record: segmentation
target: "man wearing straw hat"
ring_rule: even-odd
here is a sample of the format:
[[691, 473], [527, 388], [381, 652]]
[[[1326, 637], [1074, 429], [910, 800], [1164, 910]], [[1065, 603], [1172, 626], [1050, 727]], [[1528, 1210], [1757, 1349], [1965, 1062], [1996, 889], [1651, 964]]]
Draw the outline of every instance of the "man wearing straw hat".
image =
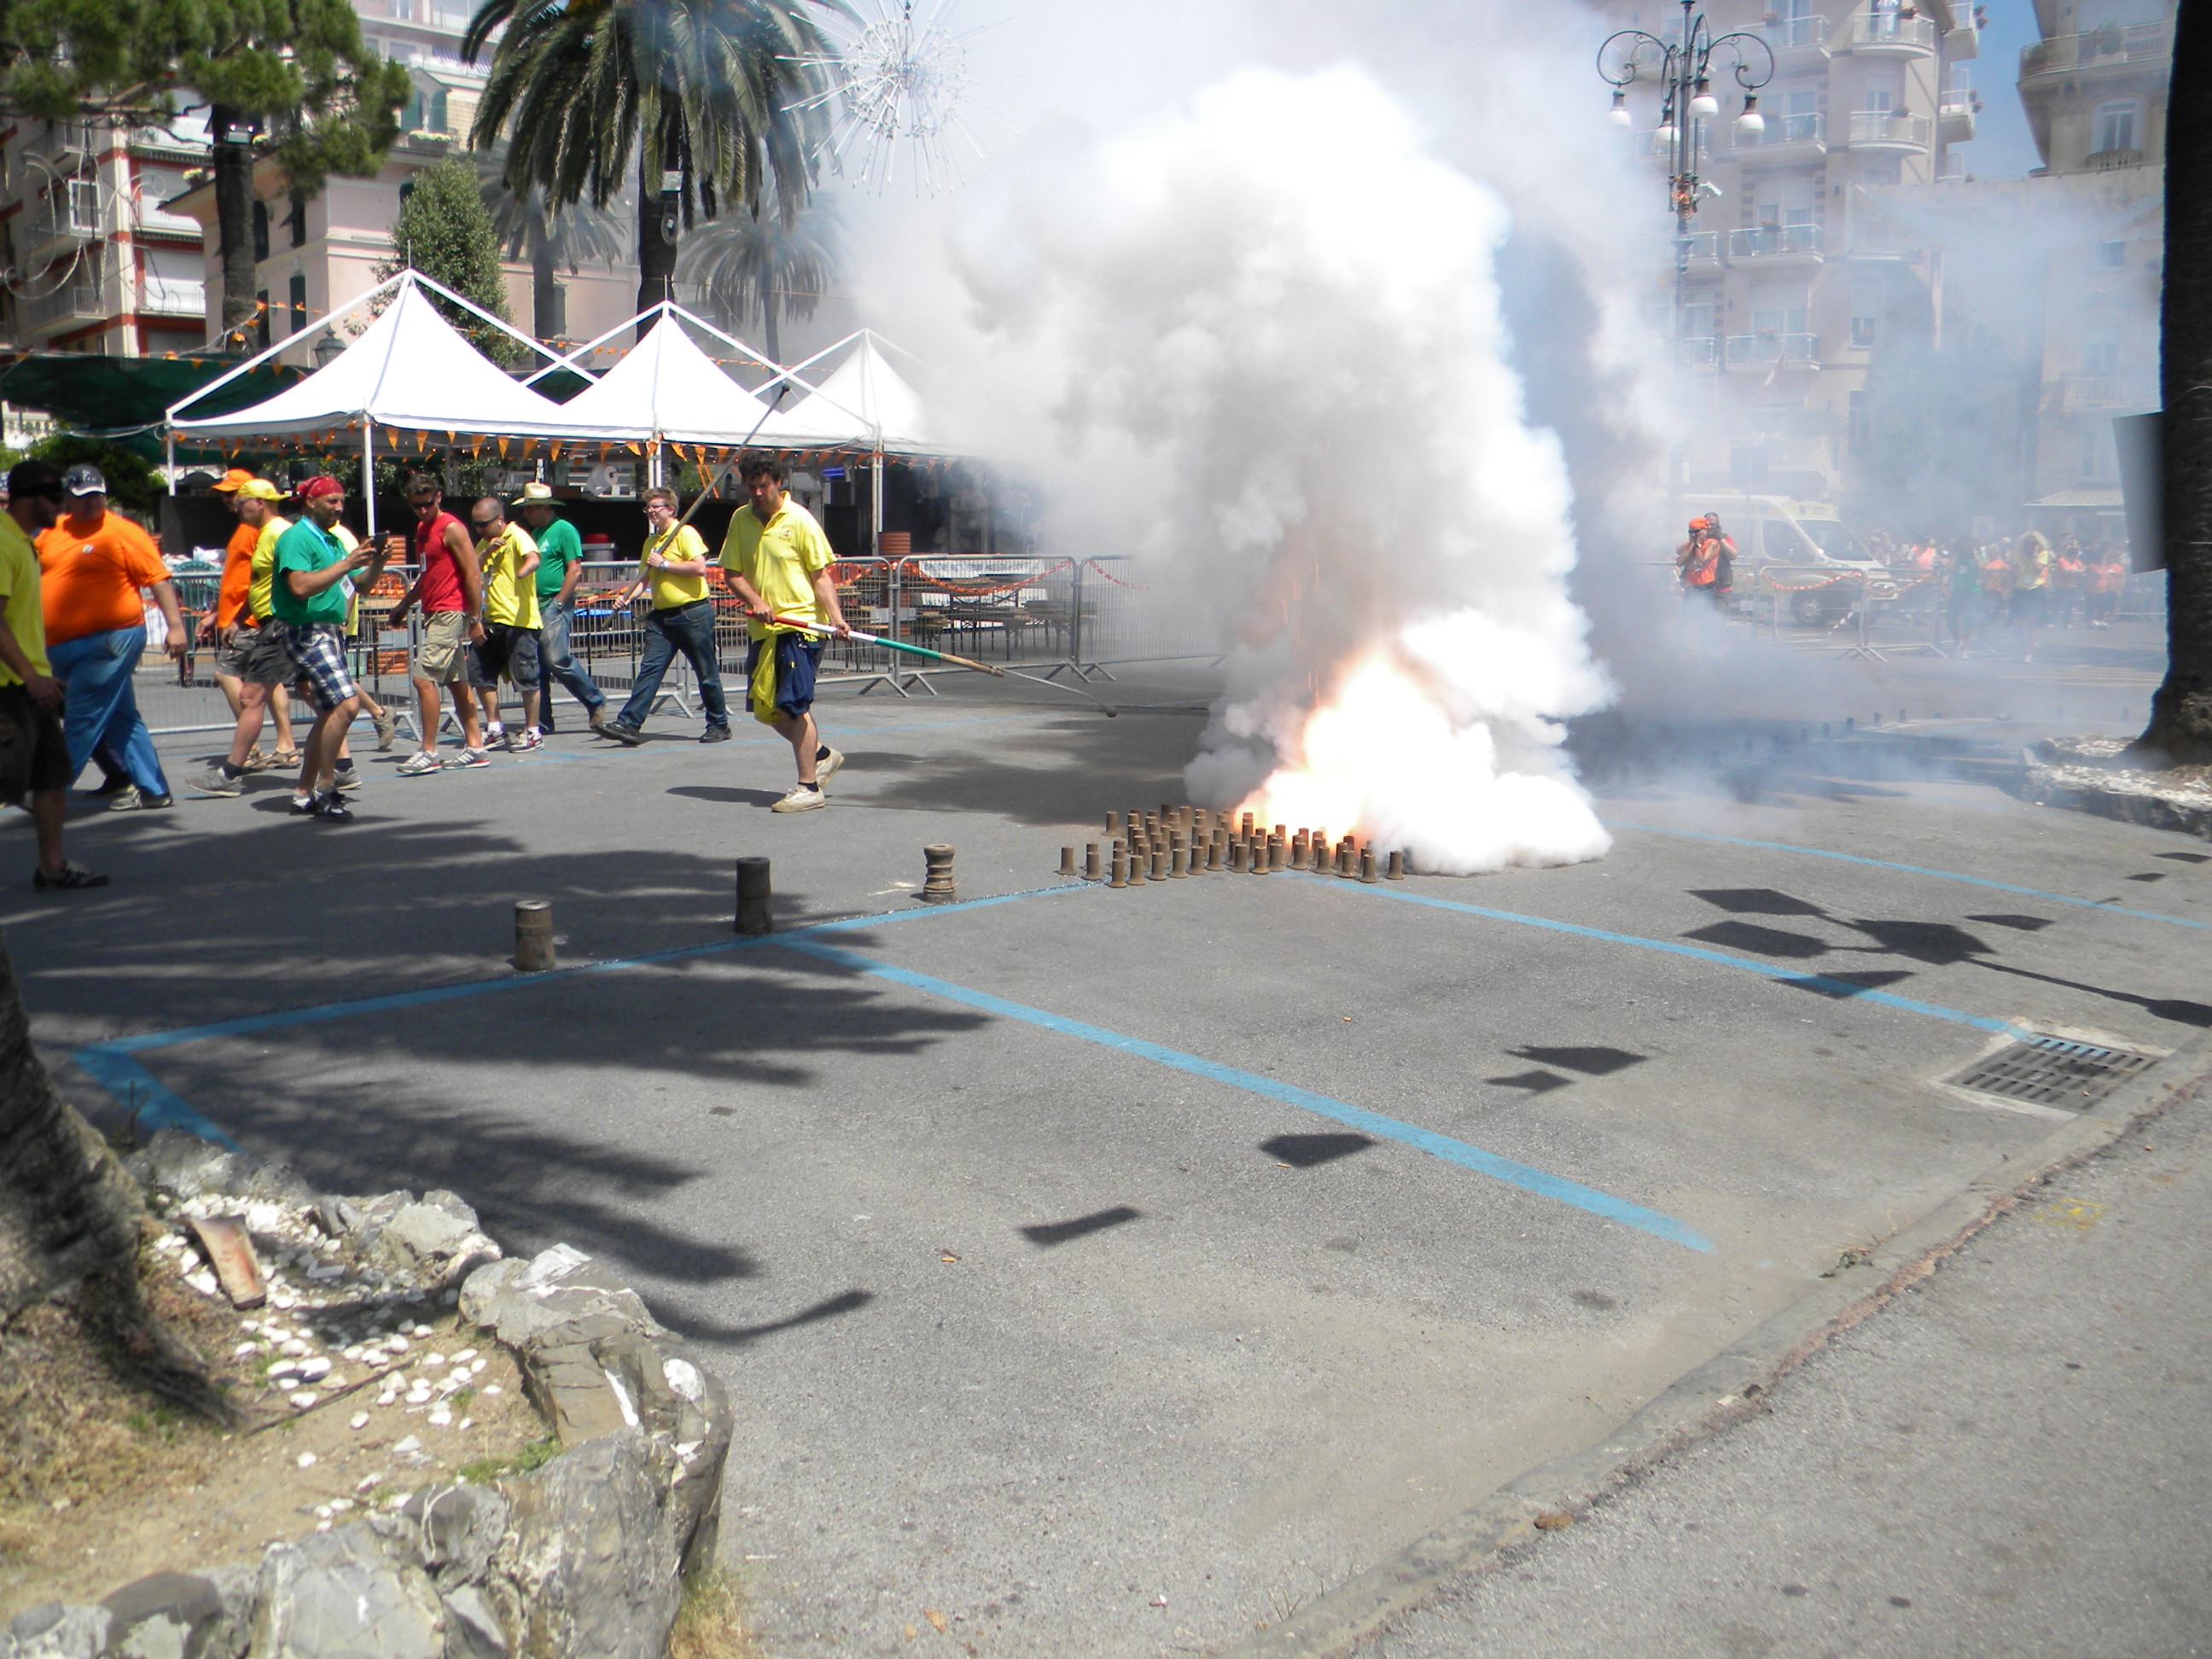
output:
[[540, 618], [538, 731], [550, 736], [555, 728], [550, 697], [556, 679], [586, 709], [587, 722], [598, 720], [607, 696], [574, 659], [570, 642], [573, 598], [584, 568], [580, 536], [573, 523], [557, 514], [550, 486], [532, 480], [514, 502], [537, 544], [539, 558], [535, 579]]
[[817, 521], [787, 495], [786, 468], [772, 456], [757, 453], [745, 457], [740, 471], [750, 502], [732, 514], [720, 560], [749, 616], [748, 690], [754, 719], [771, 726], [793, 745], [797, 784], [770, 809], [780, 813], [819, 809], [825, 803], [822, 787], [842, 764], [842, 754], [823, 744], [811, 711], [822, 647], [820, 637], [779, 624], [777, 618], [827, 628], [842, 638], [849, 633], [830, 571], [835, 553]]

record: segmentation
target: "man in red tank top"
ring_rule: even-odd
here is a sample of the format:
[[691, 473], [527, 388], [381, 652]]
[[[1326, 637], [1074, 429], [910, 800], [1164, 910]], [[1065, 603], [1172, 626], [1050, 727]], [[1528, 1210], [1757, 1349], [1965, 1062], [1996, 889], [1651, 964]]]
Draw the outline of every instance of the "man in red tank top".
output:
[[[441, 770], [488, 766], [470, 683], [470, 647], [483, 638], [483, 586], [472, 542], [461, 520], [443, 509], [441, 484], [419, 473], [408, 480], [407, 495], [418, 523], [412, 551], [420, 570], [416, 580], [390, 614], [388, 626], [403, 626], [410, 607], [419, 603], [424, 616], [410, 670], [418, 702], [418, 751], [397, 769], [402, 775], [419, 775]], [[441, 689], [450, 685], [464, 744], [454, 760], [441, 762], [437, 752]]]

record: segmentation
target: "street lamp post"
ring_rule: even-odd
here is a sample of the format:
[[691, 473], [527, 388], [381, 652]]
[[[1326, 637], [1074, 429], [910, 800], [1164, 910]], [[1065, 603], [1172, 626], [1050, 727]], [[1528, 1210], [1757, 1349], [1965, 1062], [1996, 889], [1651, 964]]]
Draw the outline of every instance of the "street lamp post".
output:
[[1701, 123], [1721, 113], [1711, 85], [1715, 58], [1744, 91], [1743, 106], [1735, 123], [1738, 134], [1751, 137], [1764, 133], [1765, 120], [1757, 106], [1757, 93], [1773, 76], [1776, 60], [1765, 40], [1744, 31], [1713, 36], [1696, 0], [1681, 0], [1680, 39], [1671, 43], [1642, 30], [1618, 31], [1601, 44], [1596, 60], [1601, 76], [1613, 87], [1612, 119], [1620, 127], [1631, 125], [1626, 88], [1638, 81], [1656, 81], [1662, 91], [1662, 118], [1656, 136], [1668, 150], [1670, 200], [1677, 221], [1674, 333], [1679, 344], [1685, 338], [1686, 276], [1692, 240], [1692, 226], [1702, 194], [1713, 188], [1700, 179], [1697, 172]]

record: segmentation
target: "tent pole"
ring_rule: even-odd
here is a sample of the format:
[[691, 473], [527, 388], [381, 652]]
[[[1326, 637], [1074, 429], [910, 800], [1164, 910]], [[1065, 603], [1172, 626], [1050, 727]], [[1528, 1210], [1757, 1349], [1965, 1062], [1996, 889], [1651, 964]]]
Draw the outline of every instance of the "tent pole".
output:
[[879, 438], [873, 453], [872, 472], [872, 541], [871, 551], [873, 556], [881, 557], [884, 521], [884, 453]]
[[373, 546], [377, 537], [376, 508], [374, 492], [374, 422], [364, 418], [362, 455], [362, 489], [366, 516], [366, 540]]
[[167, 494], [173, 497], [177, 495], [176, 467], [173, 428], [165, 424], [164, 434], [167, 481]]
[[661, 445], [657, 440], [652, 442], [649, 449], [648, 488], [661, 488], [664, 481]]

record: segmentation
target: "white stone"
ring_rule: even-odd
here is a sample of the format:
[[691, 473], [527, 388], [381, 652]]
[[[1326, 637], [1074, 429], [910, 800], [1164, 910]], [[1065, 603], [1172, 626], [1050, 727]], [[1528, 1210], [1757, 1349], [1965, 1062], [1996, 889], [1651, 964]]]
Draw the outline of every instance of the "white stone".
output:
[[303, 1469], [313, 1467], [318, 1460], [313, 1452], [301, 1452], [296, 1460], [297, 1467]]
[[392, 1449], [396, 1453], [408, 1453], [419, 1450], [421, 1443], [418, 1437], [413, 1435], [409, 1435], [394, 1444]]
[[469, 1370], [471, 1376], [479, 1375], [486, 1369], [487, 1362], [482, 1358], [477, 1358], [471, 1362]]
[[289, 1397], [291, 1404], [295, 1407], [303, 1410], [313, 1406], [319, 1396], [314, 1392], [303, 1390], [291, 1394]]
[[303, 1360], [301, 1364], [299, 1369], [301, 1375], [311, 1379], [319, 1378], [330, 1373], [332, 1369], [332, 1361], [326, 1357], [317, 1357]]
[[466, 1430], [473, 1426], [473, 1419], [466, 1417], [463, 1417], [457, 1426], [461, 1430]]
[[441, 1427], [449, 1426], [454, 1421], [450, 1412], [441, 1407], [432, 1411], [428, 1415], [427, 1420], [432, 1425]]
[[471, 1347], [461, 1350], [452, 1356], [453, 1362], [458, 1364], [471, 1361], [477, 1358], [478, 1352], [476, 1348]]
[[499, 1384], [486, 1384], [481, 1391], [485, 1396], [495, 1396], [501, 1395], [502, 1390]]
[[425, 1355], [423, 1361], [425, 1364], [432, 1366], [442, 1366], [447, 1364], [446, 1355], [434, 1352]]
[[310, 1344], [298, 1337], [293, 1337], [284, 1341], [281, 1346], [281, 1351], [288, 1356], [306, 1356], [310, 1351]]
[[357, 1412], [349, 1419], [349, 1427], [357, 1431], [365, 1427], [370, 1420], [369, 1413], [366, 1412]]
[[216, 1295], [220, 1287], [213, 1272], [203, 1269], [186, 1274], [186, 1281], [191, 1287], [210, 1297]]

